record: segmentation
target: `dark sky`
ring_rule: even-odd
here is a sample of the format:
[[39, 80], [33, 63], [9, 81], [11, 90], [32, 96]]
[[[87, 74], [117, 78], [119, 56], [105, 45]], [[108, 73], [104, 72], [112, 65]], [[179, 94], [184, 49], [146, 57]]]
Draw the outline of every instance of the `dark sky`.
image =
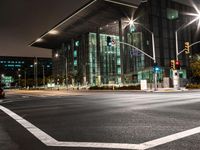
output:
[[32, 47], [28, 47], [28, 44], [39, 37], [42, 34], [50, 29], [56, 24], [62, 20], [71, 13], [89, 0], [0, 0], [0, 56], [30, 56], [51, 57], [51, 51], [49, 50], [36, 48]]
[[[91, 0], [0, 0], [0, 56], [24, 56], [31, 57], [35, 56], [40, 57], [51, 57], [51, 50], [36, 48], [32, 47], [28, 47], [28, 44], [34, 40], [36, 40], [40, 35], [49, 30], [59, 22], [86, 3]], [[133, 0], [124, 0], [122, 1], [133, 2]], [[135, 0], [138, 1], [140, 0]]]

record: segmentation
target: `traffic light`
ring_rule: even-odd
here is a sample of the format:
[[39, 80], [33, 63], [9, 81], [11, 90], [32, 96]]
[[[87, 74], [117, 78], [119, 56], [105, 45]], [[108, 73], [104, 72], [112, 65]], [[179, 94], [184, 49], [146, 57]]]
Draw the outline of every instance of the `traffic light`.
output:
[[185, 42], [185, 46], [184, 51], [185, 49], [185, 54], [189, 54], [190, 52], [190, 47], [189, 42]]
[[157, 63], [154, 63], [153, 66], [153, 72], [156, 73], [160, 72], [160, 68]]
[[175, 60], [171, 60], [170, 64], [170, 68], [173, 70], [177, 69], [175, 67]]
[[112, 46], [112, 40], [110, 36], [107, 36], [107, 46]]
[[178, 70], [180, 69], [180, 61], [177, 60], [175, 63], [175, 67], [177, 71]]

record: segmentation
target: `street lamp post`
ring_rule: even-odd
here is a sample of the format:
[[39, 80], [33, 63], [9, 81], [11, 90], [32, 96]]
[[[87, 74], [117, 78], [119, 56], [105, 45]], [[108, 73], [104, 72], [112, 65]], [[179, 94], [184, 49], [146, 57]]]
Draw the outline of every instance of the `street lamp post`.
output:
[[[178, 47], [179, 49], [178, 41], [178, 32], [189, 26], [198, 20], [200, 21], [200, 14], [195, 15], [197, 16], [197, 17], [188, 23], [183, 25], [176, 30], [175, 33], [175, 38], [176, 52], [176, 61], [180, 60], [178, 58], [179, 54], [183, 53], [182, 52], [182, 50], [180, 53]], [[172, 74], [176, 74], [176, 76], [177, 84], [174, 83], [175, 81], [173, 83], [174, 88], [177, 88], [179, 91], [180, 87], [180, 83], [179, 74], [179, 70], [174, 70], [175, 73]], [[173, 78], [175, 77], [174, 75]]]
[[59, 55], [57, 52], [55, 55], [56, 59], [57, 58], [61, 56], [61, 57], [65, 59], [65, 82], [67, 89], [68, 87], [68, 70], [67, 57], [62, 56], [64, 55]]
[[[137, 22], [135, 22], [135, 21], [131, 19], [130, 21], [129, 19], [129, 25], [134, 25], [135, 24], [139, 25], [151, 34], [152, 40], [152, 47], [153, 57], [150, 56], [142, 51], [139, 52], [141, 52], [153, 60], [154, 64], [158, 63], [156, 61], [155, 46], [155, 42], [154, 33], [147, 28], [141, 24]], [[157, 91], [157, 73], [158, 72], [154, 71], [154, 90]]]
[[38, 77], [37, 72], [37, 66], [38, 62], [37, 61], [37, 57], [36, 60], [34, 62], [34, 74], [35, 88], [39, 87], [38, 86], [38, 82], [37, 75]]
[[42, 65], [43, 73], [43, 85], [45, 88], [45, 76], [44, 65]]
[[26, 74], [27, 74], [25, 70], [24, 72], [24, 76], [25, 82], [24, 80], [25, 84], [25, 88], [27, 88], [27, 79]]
[[18, 85], [19, 83], [18, 87], [20, 88], [21, 82], [21, 74], [19, 74], [18, 77]]

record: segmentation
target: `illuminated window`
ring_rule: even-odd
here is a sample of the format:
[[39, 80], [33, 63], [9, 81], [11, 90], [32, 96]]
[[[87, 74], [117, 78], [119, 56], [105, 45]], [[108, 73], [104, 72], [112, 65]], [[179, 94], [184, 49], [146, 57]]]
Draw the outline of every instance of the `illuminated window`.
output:
[[121, 73], [121, 68], [117, 68], [117, 74], [120, 75]]
[[68, 44], [67, 49], [70, 50], [71, 48], [70, 44], [69, 46]]
[[74, 50], [74, 57], [77, 57], [77, 50]]
[[179, 12], [178, 11], [174, 9], [168, 8], [167, 11], [167, 17], [169, 20], [173, 20], [178, 18], [179, 16]]
[[74, 60], [74, 66], [77, 66], [77, 60]]
[[121, 63], [121, 62], [120, 58], [117, 58], [117, 65], [120, 65]]
[[78, 41], [77, 42], [76, 40], [75, 45], [77, 48], [80, 44], [80, 42]]

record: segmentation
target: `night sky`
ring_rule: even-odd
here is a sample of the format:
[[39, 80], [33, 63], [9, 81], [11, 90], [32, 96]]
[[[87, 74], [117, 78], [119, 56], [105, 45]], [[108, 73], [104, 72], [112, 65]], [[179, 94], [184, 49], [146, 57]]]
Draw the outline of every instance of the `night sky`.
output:
[[[31, 57], [35, 56], [40, 57], [51, 57], [51, 50], [36, 48], [32, 47], [28, 47], [28, 44], [37, 39], [40, 35], [49, 30], [59, 22], [68, 16], [73, 12], [91, 0], [0, 0], [0, 56], [24, 56]], [[133, 0], [124, 0], [122, 1], [133, 2]], [[138, 1], [140, 0], [135, 0]]]

